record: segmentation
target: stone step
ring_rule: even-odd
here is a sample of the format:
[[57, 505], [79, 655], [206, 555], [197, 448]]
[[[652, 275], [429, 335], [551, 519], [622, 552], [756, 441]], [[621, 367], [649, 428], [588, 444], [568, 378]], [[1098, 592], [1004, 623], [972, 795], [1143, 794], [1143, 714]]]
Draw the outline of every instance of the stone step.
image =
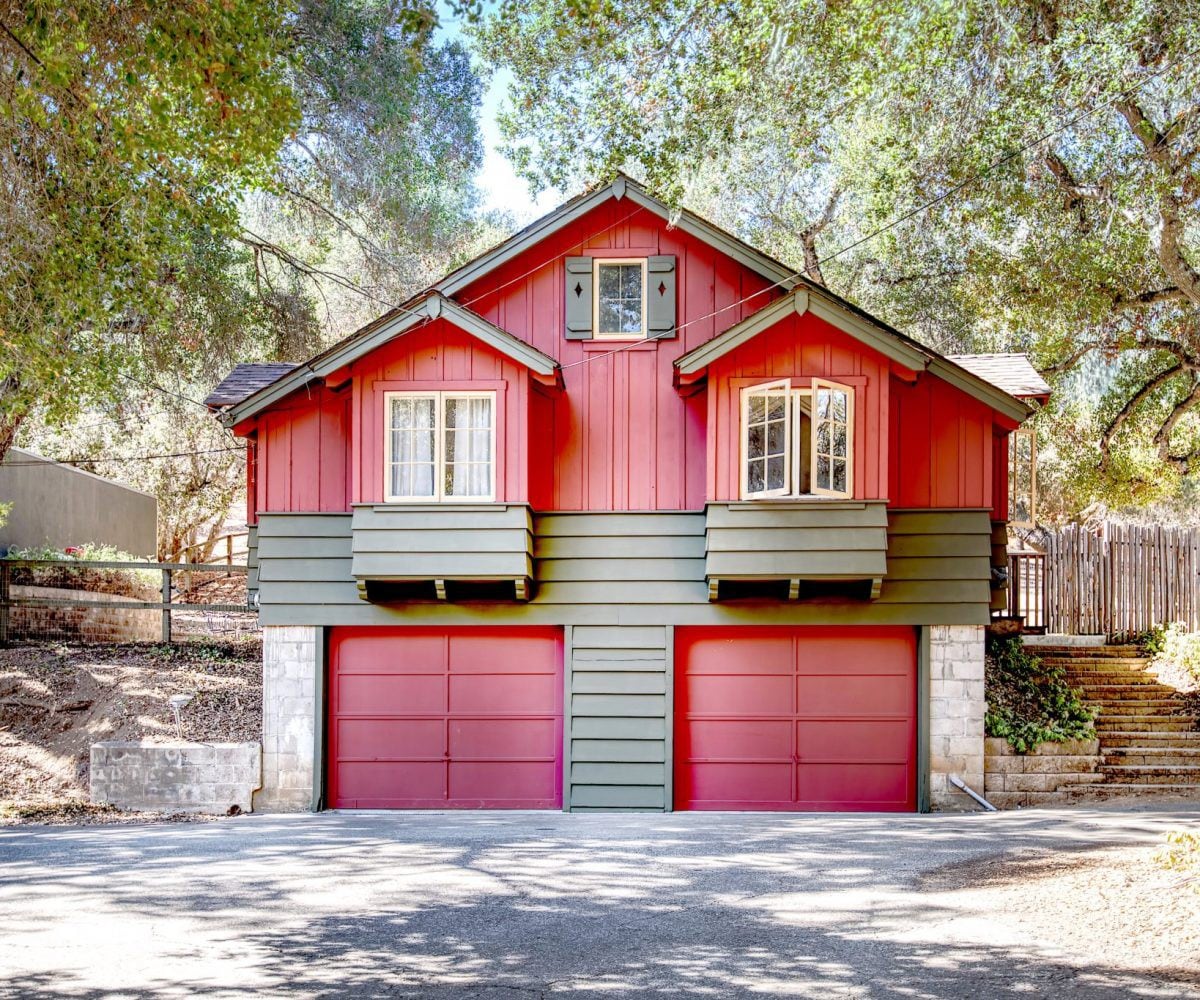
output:
[[1051, 791], [993, 791], [984, 796], [999, 809], [1055, 807], [1128, 799], [1179, 800], [1196, 801], [1200, 799], [1196, 789], [1190, 786], [1160, 785], [1082, 785], [1063, 790]]
[[1120, 749], [1131, 746], [1154, 748], [1200, 748], [1200, 732], [1177, 732], [1171, 733], [1136, 731], [1111, 731], [1100, 734], [1101, 752], [1106, 753], [1111, 749]]
[[1127, 765], [1165, 767], [1183, 765], [1200, 766], [1200, 745], [1189, 747], [1159, 747], [1143, 745], [1122, 746], [1105, 750], [1102, 756], [1105, 765]]
[[1112, 644], [1100, 646], [1044, 645], [1026, 645], [1027, 650], [1036, 655], [1051, 655], [1069, 658], [1118, 657], [1142, 657], [1146, 655], [1140, 646], [1133, 644]]
[[1171, 735], [1194, 732], [1194, 724], [1186, 720], [1170, 719], [1158, 717], [1127, 717], [1115, 716], [1107, 718], [1099, 718], [1092, 724], [1103, 743], [1107, 733], [1137, 731], [1144, 734], [1160, 734]]
[[1102, 713], [1107, 715], [1136, 714], [1160, 716], [1161, 715], [1171, 716], [1179, 714], [1186, 714], [1185, 703], [1178, 699], [1169, 698], [1115, 699], [1084, 699], [1100, 709]]
[[1200, 765], [1160, 765], [1106, 764], [1101, 766], [1100, 773], [1108, 784], [1169, 784], [1194, 786], [1200, 794]]
[[1068, 679], [1073, 687], [1096, 691], [1128, 691], [1139, 695], [1149, 692], [1161, 692], [1174, 695], [1177, 689], [1148, 677], [1143, 679], [1116, 675], [1100, 676], [1082, 676]]

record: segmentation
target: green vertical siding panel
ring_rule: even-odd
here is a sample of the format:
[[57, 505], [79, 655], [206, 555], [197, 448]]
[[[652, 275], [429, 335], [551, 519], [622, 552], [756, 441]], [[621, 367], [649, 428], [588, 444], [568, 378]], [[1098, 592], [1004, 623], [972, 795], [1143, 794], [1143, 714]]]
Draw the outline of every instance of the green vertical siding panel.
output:
[[670, 683], [667, 667], [668, 628], [661, 626], [634, 627], [581, 625], [571, 628], [569, 701], [571, 718], [570, 766], [564, 776], [571, 808], [600, 807], [642, 809], [663, 809], [667, 801], [668, 755], [665, 738], [670, 729], [667, 695]]

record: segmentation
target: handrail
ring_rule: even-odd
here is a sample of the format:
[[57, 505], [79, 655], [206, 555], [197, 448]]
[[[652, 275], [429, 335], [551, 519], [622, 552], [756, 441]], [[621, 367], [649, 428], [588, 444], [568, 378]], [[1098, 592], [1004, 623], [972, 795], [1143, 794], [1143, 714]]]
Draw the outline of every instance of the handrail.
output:
[[249, 567], [242, 565], [229, 566], [225, 564], [188, 563], [78, 560], [72, 559], [12, 559], [6, 557], [0, 558], [0, 562], [10, 567], [19, 566], [45, 566], [69, 568], [124, 569], [153, 571], [164, 570], [178, 570], [194, 572], [247, 573]]

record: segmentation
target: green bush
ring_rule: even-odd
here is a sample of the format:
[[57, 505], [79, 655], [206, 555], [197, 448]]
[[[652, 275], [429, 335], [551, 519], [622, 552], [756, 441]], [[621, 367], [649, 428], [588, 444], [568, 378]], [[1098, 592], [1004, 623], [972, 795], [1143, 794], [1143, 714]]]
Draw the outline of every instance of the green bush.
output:
[[72, 565], [79, 562], [95, 561], [106, 562], [147, 562], [111, 546], [92, 543], [83, 543], [66, 551], [47, 546], [9, 548], [6, 558], [13, 560], [36, 560], [53, 561], [55, 565], [13, 567], [10, 577], [13, 584], [84, 590], [155, 601], [161, 586], [161, 572], [156, 570], [109, 569]]
[[1194, 681], [1200, 683], [1200, 633], [1189, 632], [1184, 624], [1176, 622], [1157, 626], [1144, 635], [1140, 644], [1144, 650], [1152, 656], [1152, 666], [1156, 668], [1173, 668], [1181, 671]]
[[1082, 702], [1078, 692], [1070, 687], [1061, 668], [1045, 667], [1037, 657], [1029, 654], [1018, 636], [989, 637], [986, 660], [986, 700], [985, 731], [988, 736], [1007, 739], [1012, 748], [1020, 753], [1027, 753], [1041, 743], [1094, 738], [1094, 710]]

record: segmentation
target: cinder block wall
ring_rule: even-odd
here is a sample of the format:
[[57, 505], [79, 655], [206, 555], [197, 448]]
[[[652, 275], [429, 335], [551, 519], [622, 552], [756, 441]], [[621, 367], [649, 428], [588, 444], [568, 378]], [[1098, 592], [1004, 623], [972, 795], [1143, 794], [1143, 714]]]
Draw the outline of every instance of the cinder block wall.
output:
[[949, 783], [949, 775], [954, 774], [982, 795], [984, 786], [984, 725], [985, 703], [984, 680], [984, 627], [979, 625], [931, 626], [929, 657], [930, 803], [935, 810], [976, 809], [968, 797]]
[[322, 647], [322, 629], [308, 626], [264, 626], [263, 630], [263, 754], [262, 787], [254, 799], [254, 811], [271, 812], [305, 811], [312, 807], [315, 776], [316, 733], [319, 723], [317, 693]]
[[90, 790], [92, 803], [112, 805], [126, 810], [225, 814], [235, 806], [243, 812], [251, 809], [251, 795], [260, 783], [260, 748], [258, 743], [176, 744], [108, 741], [93, 744], [90, 753]]

